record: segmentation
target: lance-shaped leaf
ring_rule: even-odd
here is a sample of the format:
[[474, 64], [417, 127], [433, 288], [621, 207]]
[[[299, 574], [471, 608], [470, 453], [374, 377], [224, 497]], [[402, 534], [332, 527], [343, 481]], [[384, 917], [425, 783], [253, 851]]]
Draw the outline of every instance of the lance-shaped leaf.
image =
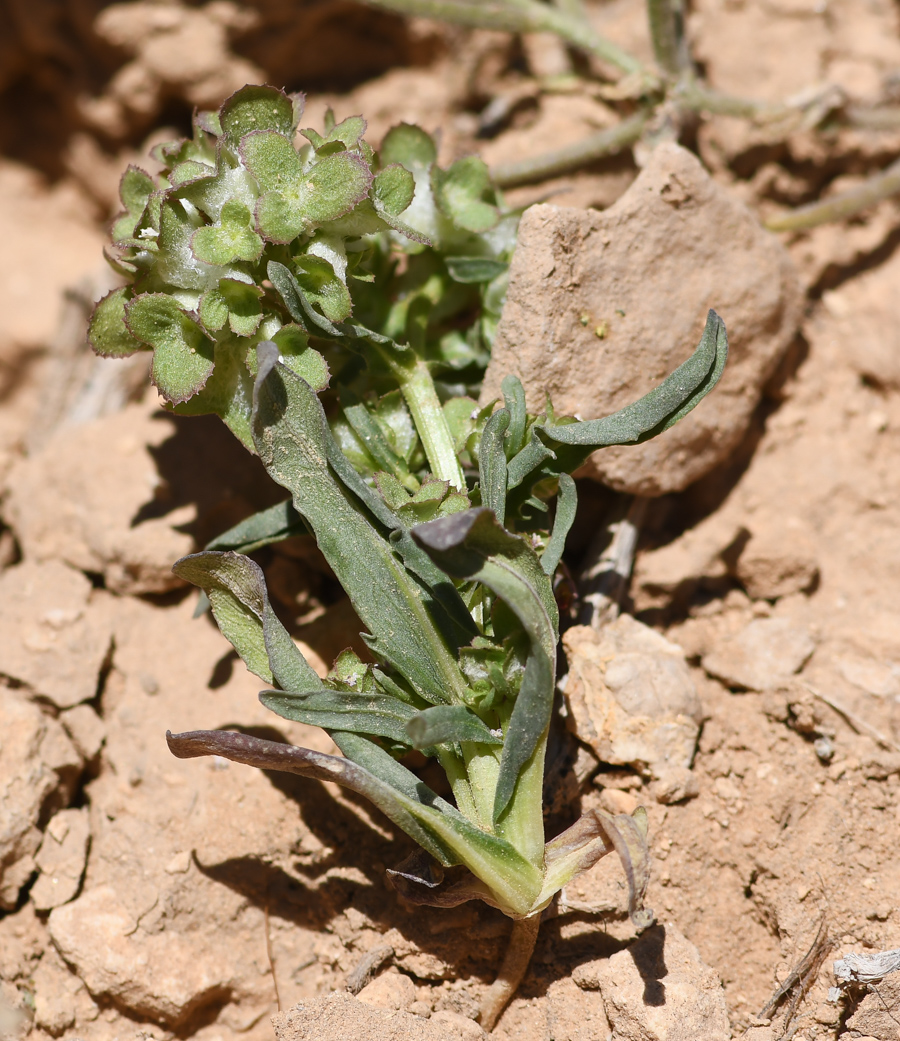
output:
[[222, 208], [219, 221], [215, 224], [198, 228], [191, 237], [191, 248], [195, 258], [212, 265], [227, 265], [237, 261], [253, 262], [261, 256], [264, 242], [251, 226], [252, 215], [248, 207], [238, 200], [229, 200]]
[[367, 197], [373, 177], [364, 158], [355, 152], [342, 152], [319, 159], [309, 171], [304, 171], [303, 164], [290, 139], [276, 132], [260, 131], [245, 136], [241, 142], [241, 154], [245, 164], [255, 177], [262, 192], [256, 207], [257, 230], [271, 242], [288, 243], [309, 226], [337, 219]]
[[155, 184], [149, 174], [134, 165], [129, 165], [120, 181], [119, 194], [125, 210], [115, 218], [112, 228], [111, 235], [113, 242], [123, 242], [132, 238], [146, 207], [148, 201], [155, 188]]
[[492, 511], [482, 507], [412, 528], [413, 537], [447, 573], [456, 578], [481, 582], [503, 599], [515, 614], [528, 636], [530, 650], [520, 690], [505, 734], [493, 811], [495, 821], [503, 814], [510, 802], [521, 771], [537, 750], [542, 750], [551, 715], [555, 673], [558, 614], [549, 580], [535, 554], [524, 540], [505, 531], [498, 523]]
[[506, 442], [506, 453], [508, 459], [514, 457], [524, 446], [527, 422], [528, 421], [525, 392], [521, 381], [515, 375], [507, 375], [503, 380], [501, 385], [505, 406], [510, 413], [510, 424]]
[[208, 543], [205, 550], [231, 550], [241, 554], [247, 554], [265, 546], [296, 536], [307, 534], [308, 529], [300, 516], [293, 507], [291, 500], [287, 500], [252, 515]]
[[391, 696], [376, 692], [348, 692], [332, 690], [318, 690], [308, 693], [273, 691], [262, 691], [259, 696], [261, 703], [284, 718], [332, 731], [343, 731], [386, 738], [399, 744], [406, 745], [410, 743], [406, 725], [418, 715], [414, 707]]
[[457, 705], [440, 705], [428, 708], [418, 713], [413, 713], [406, 726], [407, 738], [416, 749], [423, 749], [439, 744], [455, 742], [470, 742], [498, 746], [504, 743], [499, 735], [491, 731], [477, 715], [465, 706]]
[[[724, 324], [715, 311], [710, 310], [701, 340], [692, 356], [652, 391], [636, 402], [602, 419], [564, 423], [538, 423], [533, 426], [529, 443], [509, 462], [508, 493], [515, 516], [530, 495], [530, 490], [538, 481], [575, 471], [594, 450], [613, 445], [642, 443], [671, 427], [695, 407], [718, 382], [727, 360], [727, 337]], [[509, 493], [518, 488], [514, 497]]]
[[176, 300], [167, 294], [159, 293], [139, 296], [126, 305], [126, 324], [133, 335], [154, 349], [150, 378], [166, 399], [174, 404], [185, 401], [204, 387], [213, 370], [213, 345], [198, 324], [180, 308]]
[[225, 100], [219, 111], [219, 123], [222, 131], [235, 143], [250, 131], [271, 130], [289, 137], [293, 135], [304, 108], [305, 98], [302, 94], [287, 95], [274, 87], [249, 85], [242, 88]]
[[561, 559], [567, 536], [574, 522], [577, 510], [577, 489], [574, 481], [569, 474], [561, 474], [559, 478], [559, 490], [556, 502], [556, 513], [551, 536], [541, 557], [541, 564], [544, 571], [550, 578], [554, 575]]
[[500, 409], [490, 417], [485, 425], [479, 445], [479, 483], [482, 505], [493, 511], [502, 526], [505, 519], [507, 483], [507, 462], [504, 447], [505, 436], [510, 424], [510, 412], [506, 409]]
[[717, 383], [727, 361], [727, 337], [724, 324], [715, 311], [710, 310], [701, 340], [693, 354], [656, 388], [634, 403], [602, 419], [579, 422], [560, 427], [543, 428], [549, 439], [563, 445], [584, 446], [590, 449], [612, 445], [640, 443], [671, 427], [696, 406]]
[[[380, 658], [394, 666], [429, 703], [461, 702], [465, 684], [453, 654], [434, 616], [436, 596], [416, 580], [396, 557], [390, 542], [378, 531], [345, 485], [336, 479], [332, 464], [340, 456], [345, 467], [349, 467], [332, 438], [320, 402], [306, 383], [278, 362], [277, 350], [264, 344], [258, 348], [259, 369], [254, 394], [254, 435], [258, 452], [272, 479], [291, 491], [295, 507], [313, 529], [318, 544], [372, 636], [368, 643]], [[369, 488], [373, 508], [396, 523], [396, 519], [378, 495]]]
[[472, 256], [451, 256], [445, 258], [446, 267], [451, 277], [454, 281], [464, 284], [486, 283], [491, 281], [508, 270], [508, 263], [488, 257]]
[[208, 596], [219, 628], [235, 648], [250, 670], [267, 682], [274, 680], [285, 689], [314, 691], [323, 687], [321, 681], [274, 613], [270, 605], [261, 568], [249, 558], [233, 552], [204, 551], [181, 558], [173, 569], [178, 576], [202, 588]]
[[592, 811], [609, 842], [615, 847], [624, 868], [629, 889], [629, 914], [634, 925], [640, 929], [647, 929], [655, 920], [654, 912], [643, 905], [650, 878], [650, 860], [647, 842], [648, 820], [646, 810], [639, 806], [632, 816], [624, 814], [611, 815], [602, 810]]
[[125, 323], [125, 308], [130, 296], [129, 288], [123, 287], [110, 292], [99, 301], [91, 315], [88, 333], [88, 341], [96, 353], [104, 357], [126, 357], [136, 352], [149, 349], [148, 345], [132, 335]]
[[[499, 905], [509, 913], [526, 914], [540, 889], [540, 872], [500, 838], [481, 832], [455, 809], [381, 749], [358, 735], [339, 733], [334, 735], [347, 759], [228, 731], [200, 731], [166, 735], [170, 750], [181, 759], [213, 754], [266, 770], [279, 770], [337, 783], [364, 796], [444, 866], [463, 863], [488, 884]], [[373, 763], [376, 770], [357, 761], [356, 755]], [[357, 752], [351, 759], [348, 748]]]

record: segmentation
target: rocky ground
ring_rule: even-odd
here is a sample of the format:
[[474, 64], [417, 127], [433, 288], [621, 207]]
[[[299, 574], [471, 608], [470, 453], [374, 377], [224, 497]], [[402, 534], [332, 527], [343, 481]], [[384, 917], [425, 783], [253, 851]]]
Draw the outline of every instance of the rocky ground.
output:
[[[384, 871], [409, 853], [409, 841], [366, 803], [330, 785], [168, 755], [164, 731], [236, 725], [328, 750], [326, 735], [270, 716], [257, 702], [258, 684], [170, 570], [172, 561], [281, 495], [258, 465], [213, 421], [164, 416], [139, 364], [95, 360], [83, 345], [84, 314], [110, 284], [100, 256], [121, 168], [197, 105], [212, 105], [248, 79], [309, 88], [311, 124], [332, 104], [339, 117], [364, 112], [373, 142], [400, 119], [440, 129], [446, 159], [477, 149], [494, 165], [566, 144], [615, 119], [598, 90], [546, 91], [541, 80], [573, 66], [553, 41], [408, 23], [338, 0], [317, 3], [35, 2], [0, 11], [0, 1035], [20, 1039], [369, 1039], [476, 1041], [476, 1006], [505, 950], [509, 920], [482, 905], [414, 912], [385, 887]], [[596, 533], [630, 503], [641, 534], [625, 615], [601, 631], [573, 625], [564, 637], [568, 668], [550, 827], [561, 826], [581, 807], [648, 808], [653, 872], [648, 900], [660, 924], [636, 939], [619, 868], [605, 859], [572, 889], [543, 925], [529, 976], [494, 1032], [501, 1041], [700, 1041], [900, 1037], [900, 986], [895, 975], [831, 1001], [836, 957], [900, 947], [900, 332], [900, 206], [889, 199], [858, 219], [779, 239], [760, 228], [759, 217], [853, 183], [897, 156], [900, 133], [882, 130], [798, 131], [786, 139], [724, 115], [699, 123], [682, 141], [509, 193], [515, 203], [549, 202], [527, 211], [486, 395], [507, 370], [519, 372], [535, 402], [549, 388], [559, 408], [597, 416], [638, 396], [687, 355], [710, 305], [724, 316], [733, 351], [723, 384], [684, 424], [650, 445], [597, 455], [580, 480], [582, 510], [565, 557], [575, 574], [597, 549]], [[827, 81], [861, 102], [893, 100], [900, 66], [900, 12], [890, 0], [696, 0], [688, 27], [712, 86], [775, 101]], [[358, 638], [352, 611], [317, 555], [298, 541], [259, 555], [279, 610], [317, 669]], [[619, 44], [648, 59], [649, 45], [637, 0], [592, 3], [592, 16]]]

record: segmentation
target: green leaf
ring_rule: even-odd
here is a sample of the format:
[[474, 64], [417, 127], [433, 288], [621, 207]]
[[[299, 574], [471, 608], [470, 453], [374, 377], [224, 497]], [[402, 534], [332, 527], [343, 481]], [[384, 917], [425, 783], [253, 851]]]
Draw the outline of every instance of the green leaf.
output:
[[138, 351], [148, 350], [148, 346], [133, 336], [125, 324], [125, 308], [129, 298], [130, 289], [123, 287], [110, 292], [97, 303], [91, 315], [88, 331], [88, 341], [96, 353], [104, 357], [126, 357]]
[[342, 411], [347, 421], [362, 441], [367, 451], [381, 469], [386, 472], [382, 476], [392, 474], [398, 477], [407, 476], [409, 472], [403, 460], [394, 450], [376, 418], [364, 404], [359, 402], [351, 404], [354, 399], [353, 395], [345, 391], [341, 396]]
[[204, 290], [223, 273], [197, 259], [191, 249], [191, 240], [201, 221], [199, 214], [189, 214], [181, 199], [166, 199], [161, 206], [159, 234], [159, 251], [157, 265], [157, 272], [160, 278], [171, 285], [185, 289]]
[[114, 219], [111, 235], [113, 242], [121, 242], [133, 238], [137, 226], [143, 214], [150, 196], [154, 191], [155, 183], [148, 173], [133, 165], [129, 165], [121, 179], [119, 189], [120, 198], [125, 210]]
[[378, 152], [379, 160], [383, 168], [393, 164], [398, 164], [410, 168], [415, 165], [427, 166], [436, 161], [437, 150], [433, 139], [421, 128], [413, 124], [401, 123], [388, 131]]
[[380, 737], [408, 746], [410, 742], [406, 724], [416, 716], [416, 709], [386, 694], [371, 692], [363, 693], [323, 690], [309, 693], [262, 691], [259, 696], [261, 703], [284, 718], [332, 731], [336, 730]]
[[507, 262], [493, 259], [489, 257], [469, 256], [450, 256], [445, 258], [445, 263], [451, 277], [457, 282], [465, 284], [484, 283], [489, 282], [506, 272], [509, 266]]
[[216, 286], [208, 290], [201, 298], [199, 308], [200, 319], [206, 329], [215, 332], [225, 328], [226, 322], [235, 335], [246, 337], [253, 335], [259, 326], [262, 319], [262, 312], [260, 300], [264, 292], [256, 286], [232, 279], [221, 279]]
[[213, 370], [213, 345], [196, 322], [180, 308], [175, 299], [167, 294], [159, 293], [139, 296], [126, 305], [126, 324], [133, 335], [154, 349], [151, 379], [165, 398], [174, 404], [185, 401], [205, 386]]
[[236, 142], [251, 131], [270, 130], [291, 137], [302, 115], [305, 99], [302, 94], [288, 95], [278, 89], [268, 86], [248, 86], [242, 88], [225, 100], [219, 111], [220, 124], [223, 132]]
[[503, 743], [501, 738], [490, 730], [478, 716], [464, 705], [441, 705], [431, 707], [413, 715], [406, 725], [406, 733], [414, 748], [421, 749], [444, 743], [459, 742], [473, 742], [487, 745], [498, 746]]
[[248, 344], [246, 340], [233, 337], [226, 334], [215, 344], [214, 357], [214, 369], [203, 389], [186, 401], [174, 405], [170, 410], [180, 415], [194, 415], [217, 414], [232, 432], [248, 450], [255, 453], [250, 427], [250, 418], [252, 403], [252, 379], [246, 365]]
[[521, 687], [506, 730], [494, 803], [494, 821], [498, 820], [510, 804], [520, 773], [535, 753], [542, 758], [551, 714], [554, 688], [558, 614], [550, 583], [535, 554], [524, 540], [505, 531], [488, 508], [479, 508], [418, 526], [412, 530], [412, 536], [451, 577], [482, 583], [503, 599], [515, 614], [529, 638], [530, 650]]
[[[258, 453], [271, 477], [292, 492], [295, 509], [307, 520], [322, 551], [372, 637], [366, 641], [379, 658], [395, 667], [421, 696], [431, 703], [461, 701], [465, 685], [454, 655], [434, 615], [437, 597], [417, 582], [396, 557], [390, 542], [380, 534], [355, 500], [356, 495], [368, 496], [367, 506], [391, 526], [399, 523], [378, 495], [366, 486], [354, 471], [336, 480], [334, 465], [351, 469], [332, 438], [319, 400], [304, 382], [278, 361], [276, 350], [262, 343], [257, 350], [259, 369], [255, 390], [254, 433]], [[345, 481], [358, 482], [366, 491], [350, 490]]]
[[241, 554], [247, 554], [265, 546], [299, 535], [307, 534], [307, 529], [302, 519], [293, 507], [291, 500], [287, 500], [254, 514], [220, 535], [207, 544], [206, 550], [231, 550]]
[[242, 202], [231, 200], [224, 204], [219, 223], [198, 228], [191, 237], [191, 250], [197, 259], [212, 265], [226, 265], [238, 261], [253, 262], [261, 256], [264, 244], [251, 226], [252, 213]]
[[172, 569], [178, 576], [202, 588], [209, 598], [219, 628], [235, 648], [249, 669], [270, 684], [274, 679], [282, 688], [309, 691], [323, 689], [322, 682], [277, 618], [270, 605], [261, 568], [249, 558], [233, 552], [204, 551], [181, 558]]
[[322, 257], [307, 254], [298, 256], [294, 260], [298, 284], [310, 300], [319, 306], [326, 317], [333, 322], [343, 321], [351, 315], [352, 303], [349, 291], [343, 281], [337, 276], [331, 263]]
[[505, 448], [507, 460], [517, 455], [524, 445], [527, 422], [528, 418], [524, 388], [520, 380], [515, 375], [507, 375], [503, 380], [501, 386], [506, 409], [510, 412], [510, 423]]
[[502, 526], [505, 519], [507, 480], [507, 466], [504, 448], [504, 438], [510, 423], [510, 412], [506, 409], [500, 409], [491, 416], [485, 425], [479, 448], [479, 483], [482, 505], [493, 512]]
[[327, 144], [340, 143], [347, 149], [353, 149], [357, 148], [366, 131], [367, 125], [366, 120], [360, 115], [349, 117], [331, 128], [324, 138], [312, 129], [301, 130], [301, 134], [309, 140], [317, 151]]
[[333, 736], [346, 757], [342, 758], [228, 731], [199, 731], [175, 735], [167, 732], [166, 739], [171, 752], [181, 759], [213, 754], [265, 770], [280, 770], [340, 784], [366, 797], [444, 866], [463, 863], [489, 886], [499, 908], [518, 916], [529, 912], [541, 887], [540, 870], [521, 856], [508, 842], [483, 832], [376, 745], [359, 735], [336, 732]]
[[308, 335], [304, 329], [297, 325], [289, 324], [282, 327], [272, 338], [279, 351], [284, 364], [303, 379], [317, 393], [327, 389], [330, 379], [330, 372], [325, 358], [317, 351], [308, 345]]
[[304, 172], [302, 162], [291, 141], [276, 132], [259, 131], [245, 135], [240, 145], [243, 161], [258, 181], [262, 193], [256, 205], [256, 221], [259, 232], [270, 241], [288, 243], [309, 226], [337, 219], [366, 198], [372, 182], [372, 174], [363, 156], [353, 152], [342, 152], [319, 159], [308, 172]]
[[577, 490], [574, 480], [567, 474], [561, 474], [559, 478], [559, 490], [556, 502], [556, 512], [552, 534], [541, 557], [541, 564], [545, 573], [552, 578], [555, 573], [561, 559], [566, 539], [574, 521], [577, 510]]
[[215, 167], [208, 163], [204, 163], [194, 159], [190, 159], [175, 165], [169, 174], [168, 179], [173, 187], [177, 187], [214, 177], [216, 172]]
[[431, 184], [437, 206], [457, 227], [475, 233], [482, 233], [492, 230], [499, 222], [499, 212], [495, 206], [483, 200], [483, 196], [492, 192], [492, 186], [488, 169], [484, 161], [475, 156], [469, 156], [456, 161], [445, 171], [434, 165], [431, 174]]
[[632, 404], [602, 419], [576, 422], [565, 426], [542, 427], [541, 432], [552, 444], [585, 447], [588, 453], [598, 448], [612, 445], [641, 443], [669, 428], [695, 407], [717, 383], [727, 361], [727, 337], [724, 324], [715, 311], [710, 309], [702, 338], [694, 353], [656, 388]]
[[375, 176], [372, 188], [373, 198], [377, 211], [396, 217], [412, 203], [415, 191], [415, 180], [413, 174], [399, 163], [394, 163], [381, 169]]

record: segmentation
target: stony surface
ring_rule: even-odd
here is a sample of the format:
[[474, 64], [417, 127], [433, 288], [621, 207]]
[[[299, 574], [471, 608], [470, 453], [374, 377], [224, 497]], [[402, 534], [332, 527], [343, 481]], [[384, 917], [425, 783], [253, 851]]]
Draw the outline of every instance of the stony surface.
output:
[[61, 713], [60, 721], [78, 751], [86, 761], [94, 760], [101, 748], [105, 739], [105, 727], [103, 722], [92, 707], [86, 704], [80, 704]]
[[731, 1036], [724, 994], [718, 975], [708, 966], [704, 965], [696, 948], [673, 925], [665, 924], [649, 930], [627, 950], [612, 955], [599, 970], [599, 984], [612, 1029], [612, 1041], [727, 1041]]
[[170, 425], [145, 406], [133, 406], [118, 414], [58, 434], [36, 455], [12, 469], [4, 515], [20, 541], [25, 556], [32, 561], [59, 560], [84, 571], [102, 574], [109, 589], [121, 593], [160, 593], [180, 584], [171, 571], [172, 562], [192, 549], [192, 539], [175, 528], [191, 521], [196, 514], [187, 506], [168, 516], [134, 523], [140, 509], [166, 493], [153, 459], [153, 451], [173, 433]]
[[103, 613], [90, 608], [91, 584], [84, 575], [54, 560], [39, 563], [29, 560], [0, 573], [0, 674], [28, 687], [35, 695], [64, 710], [96, 697], [101, 669], [110, 650], [111, 632], [108, 620]]
[[548, 392], [558, 414], [594, 418], [608, 414], [642, 396], [686, 358], [699, 339], [709, 306], [719, 311], [729, 329], [729, 364], [714, 396], [673, 429], [642, 446], [606, 449], [594, 454], [587, 472], [618, 489], [653, 496], [682, 489], [728, 458], [745, 433], [765, 383], [796, 333], [800, 317], [800, 292], [788, 256], [776, 240], [761, 229], [753, 215], [711, 180], [695, 157], [676, 145], [657, 147], [636, 181], [617, 202], [602, 213], [544, 205], [530, 208], [521, 221], [518, 247], [511, 267], [509, 292], [482, 394], [484, 402], [499, 395], [502, 377], [513, 372], [523, 380], [530, 409], [540, 411]]
[[42, 843], [35, 856], [35, 863], [40, 873], [30, 892], [30, 897], [38, 911], [47, 912], [68, 902], [77, 895], [85, 869], [90, 835], [89, 814], [87, 808], [63, 810], [53, 816], [45, 829]]
[[408, 1010], [416, 999], [416, 989], [411, 979], [407, 976], [395, 971], [388, 971], [375, 978], [361, 990], [357, 996], [359, 1000], [373, 1007], [396, 1010]]
[[659, 793], [665, 801], [674, 801], [696, 791], [690, 773], [701, 717], [701, 705], [681, 648], [628, 615], [623, 615], [598, 633], [586, 626], [571, 627], [563, 636], [569, 671], [565, 691], [569, 725], [578, 738], [590, 746], [602, 762], [617, 765], [631, 764], [647, 770], [659, 784]]
[[486, 1036], [479, 1026], [470, 1020], [450, 1012], [438, 1012], [429, 1019], [418, 1017], [407, 1012], [376, 1008], [346, 994], [334, 993], [328, 997], [303, 1003], [273, 1017], [276, 1041], [344, 1041], [348, 1036], [357, 1041], [474, 1041]]
[[42, 842], [38, 824], [42, 813], [48, 806], [68, 804], [81, 767], [81, 760], [59, 723], [42, 713], [38, 707], [7, 687], [0, 687], [0, 909], [9, 910], [15, 906], [21, 889], [35, 869], [34, 856]]
[[703, 667], [708, 673], [734, 688], [762, 691], [784, 686], [803, 666], [815, 650], [815, 644], [808, 631], [782, 618], [763, 618], [754, 620], [739, 632], [719, 644], [717, 648], [703, 657]]

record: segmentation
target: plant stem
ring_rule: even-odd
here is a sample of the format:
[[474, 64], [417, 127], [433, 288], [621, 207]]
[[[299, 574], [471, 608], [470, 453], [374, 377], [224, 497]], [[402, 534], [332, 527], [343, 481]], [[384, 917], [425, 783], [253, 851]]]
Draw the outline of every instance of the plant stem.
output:
[[455, 490], [465, 489], [465, 480], [457, 456], [451, 433], [430, 373], [424, 360], [417, 358], [414, 364], [407, 366], [392, 365], [393, 372], [398, 380], [400, 389], [411, 413], [433, 475], [440, 480], [447, 480]]
[[691, 78], [687, 78], [675, 87], [674, 96], [684, 107], [697, 111], [767, 121], [783, 118], [796, 111], [782, 104], [766, 102], [732, 96], [709, 88]]
[[773, 231], [796, 231], [810, 229], [820, 225], [853, 216], [900, 191], [900, 159], [881, 172], [857, 187], [824, 200], [801, 207], [765, 221], [765, 227]]
[[647, 9], [650, 32], [655, 58], [662, 71], [674, 79], [680, 75], [689, 65], [690, 61], [684, 36], [684, 17], [683, 6], [680, 0], [647, 0]]
[[479, 1020], [484, 1030], [490, 1032], [496, 1024], [506, 1006], [516, 992], [528, 968], [536, 942], [540, 925], [541, 914], [537, 913], [531, 917], [514, 920], [506, 954], [498, 976], [482, 1000], [479, 1013]]
[[408, 15], [432, 18], [473, 27], [491, 28], [515, 32], [554, 32], [573, 46], [605, 61], [627, 74], [646, 72], [640, 61], [594, 31], [589, 22], [565, 10], [532, 0], [402, 0], [365, 0], [370, 4]]
[[608, 155], [616, 154], [628, 147], [639, 138], [648, 120], [648, 114], [643, 111], [632, 116], [613, 127], [602, 130], [575, 143], [542, 155], [511, 163], [501, 164], [492, 168], [491, 175], [501, 189], [548, 179], [552, 177], [571, 172]]

